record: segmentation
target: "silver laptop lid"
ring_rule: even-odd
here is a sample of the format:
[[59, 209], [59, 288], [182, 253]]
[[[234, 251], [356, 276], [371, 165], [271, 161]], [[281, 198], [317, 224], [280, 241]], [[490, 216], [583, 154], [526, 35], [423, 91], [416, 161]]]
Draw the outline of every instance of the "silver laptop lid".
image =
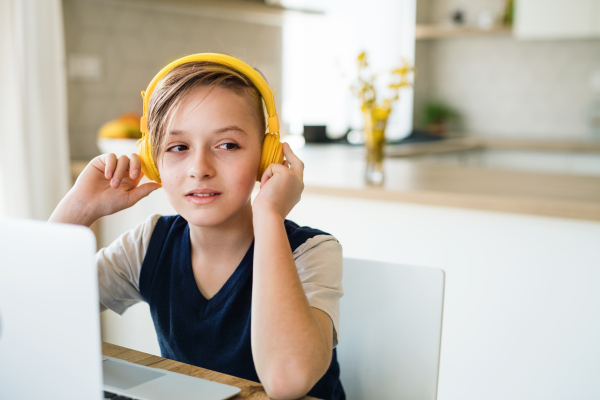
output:
[[91, 230], [81, 226], [47, 223], [39, 221], [16, 219], [0, 219], [0, 383], [0, 398], [60, 400], [75, 399], [102, 399], [101, 349], [99, 319], [97, 275], [92, 258], [96, 250], [95, 238]]

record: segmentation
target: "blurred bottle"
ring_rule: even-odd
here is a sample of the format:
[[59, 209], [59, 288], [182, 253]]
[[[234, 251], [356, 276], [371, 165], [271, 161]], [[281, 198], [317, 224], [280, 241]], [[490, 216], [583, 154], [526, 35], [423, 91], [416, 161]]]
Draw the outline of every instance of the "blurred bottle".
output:
[[465, 22], [465, 12], [462, 8], [458, 7], [458, 8], [454, 9], [451, 14], [451, 22], [456, 25], [463, 25]]
[[593, 94], [592, 100], [589, 106], [588, 115], [588, 122], [592, 138], [596, 140], [600, 140], [600, 70], [596, 70], [591, 77], [590, 83]]

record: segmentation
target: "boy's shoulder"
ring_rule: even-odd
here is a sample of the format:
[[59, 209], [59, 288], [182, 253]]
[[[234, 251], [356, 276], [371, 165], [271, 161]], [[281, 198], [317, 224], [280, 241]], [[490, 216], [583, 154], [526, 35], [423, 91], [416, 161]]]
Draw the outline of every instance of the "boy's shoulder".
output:
[[321, 230], [306, 226], [300, 226], [294, 222], [286, 219], [284, 223], [286, 231], [290, 245], [293, 251], [308, 240], [314, 237], [318, 236], [325, 235], [333, 237], [331, 234]]

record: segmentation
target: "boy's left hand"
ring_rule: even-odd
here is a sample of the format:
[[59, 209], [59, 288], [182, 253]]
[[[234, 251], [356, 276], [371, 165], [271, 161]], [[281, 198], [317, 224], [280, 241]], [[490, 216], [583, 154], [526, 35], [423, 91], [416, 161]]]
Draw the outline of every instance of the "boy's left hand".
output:
[[283, 220], [300, 200], [302, 192], [304, 188], [303, 177], [304, 164], [293, 152], [288, 143], [283, 142], [283, 153], [285, 157], [283, 164], [272, 163], [266, 169], [261, 179], [260, 186], [260, 190], [252, 205], [253, 213], [255, 217], [266, 212], [277, 213]]

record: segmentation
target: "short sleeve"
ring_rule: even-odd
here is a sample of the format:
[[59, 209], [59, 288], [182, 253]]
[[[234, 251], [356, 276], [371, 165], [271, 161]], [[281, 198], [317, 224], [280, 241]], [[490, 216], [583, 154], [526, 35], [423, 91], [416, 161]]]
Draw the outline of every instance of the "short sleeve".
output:
[[341, 244], [332, 235], [318, 235], [309, 239], [294, 251], [293, 255], [303, 288], [310, 306], [321, 310], [330, 316], [333, 323], [333, 347], [337, 346], [339, 334], [340, 304], [340, 299], [343, 295], [342, 281], [343, 265]]
[[142, 265], [152, 234], [160, 215], [153, 215], [133, 229], [124, 233], [107, 247], [100, 250], [96, 253], [94, 259], [98, 272], [99, 294], [101, 309], [108, 308], [121, 315], [125, 310], [143, 299], [139, 290], [139, 279]]

